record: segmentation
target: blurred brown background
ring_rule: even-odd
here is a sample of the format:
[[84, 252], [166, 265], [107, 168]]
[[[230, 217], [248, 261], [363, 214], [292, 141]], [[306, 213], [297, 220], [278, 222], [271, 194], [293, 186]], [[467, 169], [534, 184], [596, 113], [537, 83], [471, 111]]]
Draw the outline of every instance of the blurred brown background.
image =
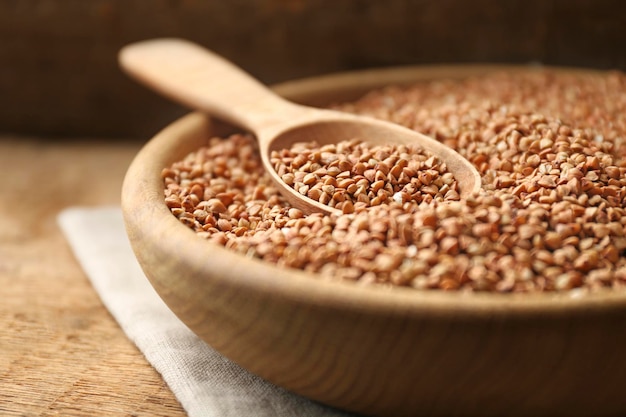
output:
[[200, 43], [224, 55], [267, 83], [324, 73], [358, 68], [430, 63], [477, 62], [543, 63], [550, 64], [626, 70], [626, 2], [619, 0], [215, 0], [1, 0], [0, 5], [0, 132], [51, 136], [147, 137], [185, 111], [130, 81], [117, 69], [116, 52], [125, 44], [142, 39], [165, 36], [183, 37]]

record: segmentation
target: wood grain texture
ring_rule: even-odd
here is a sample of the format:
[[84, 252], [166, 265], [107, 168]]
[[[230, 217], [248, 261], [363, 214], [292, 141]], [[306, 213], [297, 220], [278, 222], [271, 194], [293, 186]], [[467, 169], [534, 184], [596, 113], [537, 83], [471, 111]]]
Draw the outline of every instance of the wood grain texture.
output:
[[[626, 413], [626, 400], [622, 388], [626, 367], [623, 352], [626, 347], [626, 295], [615, 291], [574, 299], [565, 294], [520, 294], [516, 295], [428, 293], [399, 288], [390, 291], [319, 280], [298, 271], [284, 269], [244, 257], [198, 238], [170, 213], [163, 200], [160, 170], [206, 141], [212, 130], [211, 122], [199, 114], [192, 114], [168, 127], [143, 148], [124, 181], [122, 204], [131, 242], [144, 271], [169, 307], [196, 333], [224, 355], [270, 381], [321, 402], [367, 414], [385, 416], [614, 416]], [[413, 71], [415, 78], [438, 77], [440, 69], [418, 68]], [[318, 98], [324, 94], [323, 86], [334, 86], [325, 92], [329, 100], [339, 86], [327, 78], [317, 89]], [[400, 79], [410, 73], [380, 72], [378, 82], [385, 83], [385, 77]], [[298, 96], [297, 82], [282, 91]]]
[[537, 61], [547, 64], [626, 69], [626, 58], [624, 54], [626, 3], [619, 0], [442, 0], [341, 0], [180, 0], [3, 0], [0, 4], [0, 119], [0, 131], [78, 136], [147, 137], [184, 112], [181, 108], [134, 85], [117, 69], [116, 54], [124, 44], [148, 38], [175, 36], [190, 39], [217, 51], [267, 83], [350, 69], [429, 63], [474, 62], [498, 62], [521, 63]]
[[64, 141], [41, 138], [1, 136], [0, 141], [0, 177], [3, 181], [0, 206], [0, 416], [185, 416], [183, 410], [161, 378], [124, 334], [102, 304], [71, 252], [55, 221], [57, 213], [67, 206], [84, 205], [118, 204], [122, 176], [141, 143], [131, 141], [107, 143], [93, 139], [81, 141]]

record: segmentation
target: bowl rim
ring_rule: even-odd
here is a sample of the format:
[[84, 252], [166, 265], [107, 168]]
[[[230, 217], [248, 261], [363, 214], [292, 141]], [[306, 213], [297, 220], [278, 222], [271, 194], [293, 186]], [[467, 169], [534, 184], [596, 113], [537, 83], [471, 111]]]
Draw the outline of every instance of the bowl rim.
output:
[[[181, 245], [187, 245], [185, 253], [177, 252], [181, 262], [199, 269], [206, 267], [206, 259], [213, 259], [223, 275], [213, 274], [210, 279], [219, 281], [220, 285], [235, 286], [246, 290], [263, 292], [275, 297], [284, 297], [305, 305], [320, 305], [341, 310], [350, 309], [360, 311], [385, 311], [391, 314], [410, 315], [426, 313], [439, 316], [460, 315], [471, 317], [502, 315], [513, 318], [526, 318], [539, 315], [557, 317], [604, 312], [608, 310], [626, 312], [626, 291], [606, 290], [574, 296], [569, 292], [531, 293], [516, 293], [423, 291], [404, 287], [382, 288], [375, 286], [365, 286], [354, 283], [320, 280], [301, 270], [288, 269], [256, 259], [248, 258], [196, 236], [194, 231], [180, 223], [169, 211], [162, 196], [161, 169], [186, 154], [189, 149], [180, 146], [180, 137], [198, 137], [214, 127], [212, 119], [198, 112], [191, 112], [166, 126], [144, 145], [132, 162], [126, 175], [122, 189], [122, 208], [127, 231], [140, 229], [144, 241], [155, 239], [167, 228], [172, 234], [169, 239], [159, 241], [159, 245], [173, 253]], [[289, 98], [310, 94], [318, 98], [325, 93], [341, 86], [352, 93], [355, 86], [363, 90], [371, 89], [377, 86], [404, 83], [439, 76], [470, 76], [492, 71], [528, 71], [529, 66], [509, 65], [464, 65], [410, 66], [344, 72], [290, 81], [273, 86], [275, 91]], [[605, 71], [552, 67], [539, 67], [564, 72], [597, 73]], [[243, 273], [248, 268], [255, 268], [255, 275]], [[136, 193], [145, 188], [141, 199], [136, 198]]]

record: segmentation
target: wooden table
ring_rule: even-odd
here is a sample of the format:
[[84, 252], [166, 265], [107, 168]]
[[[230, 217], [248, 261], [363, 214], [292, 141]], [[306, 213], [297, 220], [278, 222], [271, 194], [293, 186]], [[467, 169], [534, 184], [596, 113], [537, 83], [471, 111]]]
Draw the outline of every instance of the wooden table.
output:
[[13, 137], [0, 135], [0, 335], [0, 416], [185, 416], [184, 411], [159, 375], [122, 331], [103, 305], [70, 250], [56, 222], [56, 216], [65, 206], [118, 204], [121, 184], [127, 166], [142, 144], [138, 141], [61, 140]]

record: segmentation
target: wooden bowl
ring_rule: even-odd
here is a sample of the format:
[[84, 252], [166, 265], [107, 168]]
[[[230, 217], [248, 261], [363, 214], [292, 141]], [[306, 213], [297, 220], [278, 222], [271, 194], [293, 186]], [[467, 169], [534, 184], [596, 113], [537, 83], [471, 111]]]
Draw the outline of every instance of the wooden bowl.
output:
[[[193, 113], [167, 126], [142, 149], [131, 165], [124, 182], [122, 203], [128, 234], [139, 263], [161, 297], [189, 328], [218, 351], [257, 375], [294, 392], [332, 406], [371, 415], [405, 416], [606, 416], [626, 413], [626, 396], [622, 385], [626, 380], [626, 293], [611, 292], [576, 298], [563, 294], [533, 294], [517, 295], [426, 292], [400, 288], [387, 290], [317, 280], [305, 273], [246, 258], [201, 239], [172, 215], [164, 203], [161, 169], [206, 143], [209, 136], [222, 128], [201, 114]], [[355, 98], [366, 90], [388, 84], [444, 77], [462, 77], [496, 69], [488, 66], [461, 66], [391, 69], [335, 75], [281, 84], [275, 90], [293, 100], [314, 105]]]

